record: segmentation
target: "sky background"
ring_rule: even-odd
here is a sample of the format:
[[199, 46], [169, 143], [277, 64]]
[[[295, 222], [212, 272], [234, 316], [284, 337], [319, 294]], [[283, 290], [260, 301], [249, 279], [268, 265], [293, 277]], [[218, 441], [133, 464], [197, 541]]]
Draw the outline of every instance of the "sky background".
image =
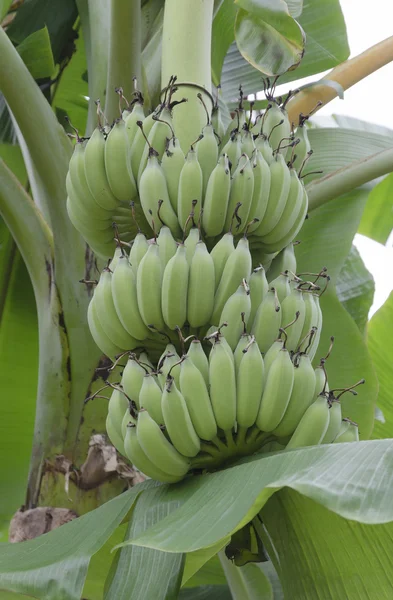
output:
[[[335, 99], [319, 111], [317, 115], [343, 114], [389, 127], [393, 129], [393, 63], [390, 63], [345, 92], [343, 100]], [[371, 46], [393, 35], [393, 0], [340, 0], [346, 24], [351, 56], [356, 56]], [[374, 276], [376, 289], [373, 306], [370, 311], [370, 317], [384, 303], [393, 288], [393, 236], [388, 240], [386, 247], [363, 236], [357, 235], [354, 241], [368, 269]], [[322, 74], [317, 77], [306, 78], [301, 80], [301, 84], [321, 78]]]

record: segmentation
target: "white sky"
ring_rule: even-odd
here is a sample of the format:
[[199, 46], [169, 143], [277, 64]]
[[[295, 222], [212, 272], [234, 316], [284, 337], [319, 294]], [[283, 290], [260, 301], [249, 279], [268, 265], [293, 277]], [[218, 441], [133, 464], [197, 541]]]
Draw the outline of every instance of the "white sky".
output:
[[[390, 63], [375, 73], [345, 92], [343, 100], [336, 99], [320, 110], [318, 114], [327, 115], [334, 113], [343, 114], [384, 125], [393, 129], [393, 63]], [[341, 0], [341, 5], [346, 23], [351, 56], [356, 55], [393, 34], [393, 0]], [[374, 276], [376, 287], [374, 302], [370, 312], [370, 316], [382, 305], [393, 288], [393, 255], [392, 236], [385, 247], [363, 236], [357, 235], [355, 239], [355, 243], [368, 269]]]

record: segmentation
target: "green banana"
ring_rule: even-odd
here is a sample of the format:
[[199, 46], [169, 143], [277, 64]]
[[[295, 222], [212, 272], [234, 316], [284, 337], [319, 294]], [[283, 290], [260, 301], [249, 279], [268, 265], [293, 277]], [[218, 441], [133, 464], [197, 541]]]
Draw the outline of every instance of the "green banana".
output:
[[329, 411], [330, 415], [329, 420], [329, 425], [323, 438], [321, 444], [333, 443], [339, 434], [341, 426], [342, 420], [342, 414], [341, 405], [340, 401], [333, 397], [329, 397]]
[[128, 411], [129, 403], [126, 397], [121, 390], [116, 388], [117, 389], [113, 389], [108, 405], [108, 413], [112, 424], [118, 435], [121, 436], [121, 427], [125, 412]]
[[231, 186], [230, 172], [228, 158], [227, 154], [222, 154], [219, 159], [217, 164], [212, 171], [210, 175], [205, 193], [204, 205], [202, 217], [202, 225], [207, 237], [213, 237], [220, 234], [224, 228], [227, 212]]
[[112, 294], [115, 308], [119, 319], [125, 330], [134, 338], [138, 340], [143, 340], [147, 338], [150, 332], [143, 321], [138, 308], [136, 277], [126, 255], [123, 255], [118, 261], [113, 273], [111, 280]]
[[142, 259], [146, 253], [149, 247], [149, 245], [144, 234], [139, 231], [132, 244], [129, 257], [129, 261], [134, 271], [135, 275], [136, 275], [139, 265]]
[[220, 152], [222, 154], [226, 154], [228, 157], [230, 169], [232, 174], [236, 168], [241, 155], [241, 134], [237, 131], [232, 134], [230, 138], [225, 144], [222, 148]]
[[260, 151], [256, 149], [253, 156], [251, 158], [251, 162], [253, 170], [254, 187], [249, 214], [249, 220], [253, 219], [257, 219], [257, 221], [249, 225], [248, 230], [251, 233], [256, 230], [261, 222], [262, 222], [267, 209], [270, 191], [271, 179], [270, 169], [268, 164]]
[[339, 443], [352, 442], [359, 441], [359, 435], [358, 428], [357, 424], [352, 421], [348, 419], [343, 419], [341, 427], [339, 432], [337, 436], [332, 443]]
[[330, 419], [329, 408], [325, 395], [320, 395], [308, 408], [301, 419], [286, 448], [287, 449], [311, 446], [320, 444], [323, 439], [328, 428]]
[[175, 346], [168, 343], [158, 362], [158, 381], [162, 390], [163, 390], [165, 386], [166, 380], [169, 374], [173, 377], [177, 386], [179, 386], [180, 370], [180, 357], [177, 352]]
[[209, 355], [209, 368], [210, 396], [214, 414], [216, 421], [218, 427], [225, 431], [229, 431], [235, 426], [236, 420], [236, 383], [234, 362], [233, 358], [231, 359], [220, 338], [215, 341]]
[[249, 288], [245, 280], [242, 283], [237, 289], [228, 299], [224, 306], [219, 321], [219, 325], [225, 322], [228, 324], [223, 334], [229, 345], [234, 352], [244, 327], [247, 323], [251, 312], [251, 302]]
[[269, 348], [277, 338], [278, 332], [281, 325], [281, 308], [275, 293], [274, 288], [271, 288], [263, 300], [257, 311], [252, 325], [251, 332], [255, 337], [261, 352], [265, 354]]
[[292, 229], [296, 222], [298, 217], [302, 210], [304, 193], [306, 193], [303, 184], [299, 179], [295, 170], [291, 168], [290, 173], [290, 185], [287, 200], [283, 211], [277, 224], [268, 234], [264, 236], [263, 244], [274, 244], [281, 241]]
[[266, 277], [265, 270], [262, 265], [261, 265], [252, 271], [249, 281], [250, 296], [251, 302], [251, 310], [249, 318], [249, 322], [251, 325], [254, 321], [256, 313], [259, 307], [266, 295], [268, 291], [269, 287]]
[[202, 130], [202, 139], [199, 140], [196, 146], [196, 150], [198, 161], [202, 171], [203, 179], [203, 188], [202, 197], [205, 197], [207, 185], [211, 174], [218, 160], [218, 146], [212, 123], [208, 123]]
[[122, 119], [118, 119], [113, 126], [105, 142], [104, 149], [105, 164], [106, 174], [110, 189], [115, 197], [122, 202], [130, 202], [137, 194], [136, 185], [129, 161], [129, 141], [127, 136], [125, 123]]
[[[180, 226], [183, 232], [187, 230], [192, 224], [188, 218], [192, 209], [194, 212], [194, 217], [196, 224], [200, 216], [202, 205], [203, 181], [203, 175], [201, 167], [199, 163], [197, 154], [192, 146], [186, 157], [185, 163], [181, 171], [179, 181], [178, 196], [177, 213]], [[193, 201], [197, 201], [194, 207]], [[188, 226], [185, 225], [188, 220]]]
[[244, 351], [247, 346], [254, 340], [253, 336], [244, 332], [240, 337], [237, 344], [234, 352], [233, 353], [235, 368], [236, 378], [238, 378], [239, 365], [244, 355], [243, 351]]
[[275, 288], [280, 305], [281, 305], [286, 297], [290, 295], [291, 289], [289, 283], [289, 278], [287, 273], [280, 273], [277, 278], [270, 282], [269, 285], [270, 288]]
[[90, 332], [96, 344], [104, 354], [112, 359], [123, 352], [123, 349], [114, 344], [103, 329], [101, 324], [97, 317], [95, 305], [93, 296], [88, 306], [87, 317]]
[[251, 427], [255, 422], [259, 411], [265, 383], [264, 368], [264, 364], [262, 356], [254, 338], [245, 348], [242, 352], [243, 356], [241, 360], [237, 371], [236, 412], [236, 419], [239, 426], [246, 428]]
[[207, 386], [209, 385], [209, 365], [207, 356], [204, 351], [201, 343], [199, 339], [195, 339], [191, 341], [187, 354], [188, 357], [198, 369], [202, 374], [204, 379]]
[[267, 137], [263, 134], [259, 134], [254, 141], [256, 147], [261, 153], [269, 167], [274, 160], [273, 150], [267, 139]]
[[211, 256], [213, 260], [214, 265], [215, 279], [215, 289], [217, 290], [221, 280], [224, 269], [228, 261], [230, 256], [235, 250], [233, 234], [230, 232], [228, 232], [220, 238], [220, 239], [217, 243], [213, 248], [211, 252]]
[[140, 392], [146, 372], [146, 370], [140, 365], [135, 356], [131, 356], [128, 360], [122, 373], [121, 384], [125, 393], [135, 404], [138, 409], [140, 408], [140, 404], [139, 400]]
[[156, 112], [153, 112], [143, 119], [136, 121], [137, 129], [130, 150], [130, 155], [131, 169], [133, 173], [135, 181], [139, 184], [138, 177], [140, 163], [142, 155], [147, 144], [144, 136], [148, 137], [150, 131], [155, 123]]
[[[287, 339], [286, 342], [286, 346], [289, 351], [296, 351], [300, 341], [306, 314], [306, 309], [302, 292], [299, 288], [292, 288], [288, 296], [286, 296], [281, 304], [281, 323], [284, 325], [292, 324], [286, 330]], [[297, 313], [299, 313], [297, 318], [296, 319]]]
[[291, 397], [292, 390], [294, 382], [294, 368], [288, 351], [283, 347], [271, 365], [266, 377], [266, 381], [259, 410], [256, 421], [256, 425], [261, 431], [270, 432], [275, 430], [283, 418]]
[[169, 261], [164, 271], [162, 281], [162, 296], [161, 301], [163, 318], [165, 323], [170, 329], [181, 328], [186, 320], [187, 314], [187, 297], [189, 273], [189, 266], [186, 257], [186, 250], [183, 244], [180, 244], [175, 254]]
[[175, 240], [172, 235], [171, 230], [167, 226], [161, 227], [157, 240], [158, 247], [163, 269], [165, 268], [169, 261], [175, 254], [177, 249], [177, 245]]
[[109, 413], [106, 418], [106, 431], [109, 439], [112, 444], [121, 455], [126, 456], [123, 439], [121, 435], [117, 431], [112, 422]]
[[184, 245], [186, 249], [186, 254], [187, 260], [190, 266], [194, 254], [197, 243], [200, 241], [200, 230], [196, 227], [192, 227], [184, 241]]
[[[266, 135], [271, 146], [274, 151], [278, 149], [282, 140], [289, 137], [291, 133], [291, 125], [288, 118], [287, 112], [280, 107], [275, 101], [272, 101], [269, 109], [266, 109], [266, 113], [263, 118], [261, 132]], [[280, 149], [279, 152], [286, 154], [286, 148]]]
[[164, 153], [167, 144], [167, 140], [172, 137], [172, 118], [170, 108], [164, 107], [160, 113], [159, 117], [153, 117], [154, 123], [147, 137], [148, 142], [145, 146], [140, 160], [137, 179], [139, 184], [144, 169], [145, 169], [148, 159], [150, 148], [154, 148], [157, 153], [159, 159], [161, 159]]
[[140, 262], [137, 273], [137, 296], [139, 309], [143, 322], [148, 326], [153, 325], [156, 329], [161, 330], [164, 328], [164, 323], [161, 306], [161, 288], [163, 271], [159, 254], [158, 244], [154, 243], [149, 245], [148, 250]]
[[209, 322], [213, 311], [215, 294], [215, 275], [213, 258], [209, 253], [204, 242], [198, 242], [190, 266], [189, 272], [188, 295], [186, 296], [187, 306], [187, 319], [191, 327], [200, 327]]
[[286, 271], [292, 275], [296, 274], [297, 268], [296, 255], [295, 257], [294, 247], [292, 243], [281, 250], [278, 254], [273, 260], [268, 273], [269, 280], [273, 280], [281, 273]]
[[193, 457], [199, 453], [200, 449], [200, 440], [194, 428], [187, 406], [187, 404], [182, 394], [177, 387], [173, 378], [168, 377], [162, 396], [162, 409], [166, 428], [172, 443], [178, 452], [184, 456]]
[[[129, 162], [131, 157], [131, 150], [135, 137], [140, 130], [137, 124], [138, 121], [143, 122], [145, 117], [143, 108], [143, 104], [140, 102], [135, 102], [133, 106], [132, 111], [124, 118], [126, 133], [128, 138], [129, 148]], [[131, 161], [130, 164], [131, 167]]]
[[262, 221], [257, 228], [253, 232], [254, 235], [261, 236], [265, 236], [271, 232], [276, 226], [279, 223], [287, 202], [290, 186], [290, 172], [282, 155], [278, 153], [270, 165], [270, 170], [271, 180], [267, 207]]
[[90, 191], [95, 200], [103, 209], [112, 210], [118, 206], [119, 200], [113, 195], [108, 182], [105, 166], [105, 138], [103, 132], [98, 128], [96, 128], [86, 145], [84, 157], [86, 180]]
[[163, 155], [161, 165], [166, 179], [169, 197], [173, 209], [177, 214], [179, 180], [181, 171], [185, 163], [185, 157], [179, 141], [177, 138], [171, 138], [168, 143], [166, 150]]
[[141, 388], [139, 394], [139, 403], [141, 409], [146, 409], [153, 420], [160, 425], [164, 425], [164, 419], [162, 405], [162, 390], [158, 384], [156, 374], [150, 373], [144, 376]]
[[237, 166], [232, 176], [231, 187], [225, 223], [225, 228], [230, 229], [235, 211], [237, 209], [236, 215], [241, 220], [236, 227], [236, 231], [240, 233], [244, 230], [248, 222], [248, 217], [251, 206], [254, 188], [254, 178], [253, 169], [249, 158], [243, 153], [240, 158]]

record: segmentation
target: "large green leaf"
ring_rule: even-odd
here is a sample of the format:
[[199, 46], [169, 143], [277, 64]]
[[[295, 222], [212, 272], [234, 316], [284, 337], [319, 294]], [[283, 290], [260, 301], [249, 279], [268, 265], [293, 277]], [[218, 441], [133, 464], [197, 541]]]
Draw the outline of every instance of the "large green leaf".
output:
[[217, 86], [220, 82], [221, 73], [225, 57], [229, 47], [234, 40], [234, 24], [237, 12], [237, 8], [233, 0], [224, 0], [213, 21], [212, 30], [212, 46], [211, 57], [212, 77], [213, 83]]
[[391, 557], [393, 546], [393, 523], [382, 525], [366, 525], [340, 517], [319, 504], [290, 489], [286, 489], [273, 496], [262, 510], [262, 517], [276, 551], [280, 570], [280, 577], [284, 590], [285, 596], [294, 600], [323, 600], [330, 598], [351, 600], [390, 598], [393, 584], [393, 568]]
[[371, 190], [359, 228], [359, 233], [369, 237], [385, 245], [393, 228], [393, 173], [386, 177], [381, 181]]
[[356, 323], [362, 333], [364, 333], [368, 320], [368, 313], [373, 302], [375, 286], [373, 277], [366, 267], [356, 247], [353, 244], [350, 252], [346, 259], [337, 279], [336, 288], [338, 298]]
[[384, 418], [384, 423], [376, 419], [373, 434], [373, 438], [378, 438], [393, 437], [393, 347], [392, 343], [393, 327], [393, 291], [382, 307], [374, 314], [369, 323], [368, 327], [367, 336], [368, 348], [375, 368], [379, 383], [379, 390], [377, 404], [381, 410]]
[[41, 600], [80, 600], [86, 574], [91, 556], [102, 547], [130, 510], [139, 492], [150, 485], [144, 483], [117, 497], [98, 508], [75, 520], [36, 539], [17, 544], [0, 544], [0, 589], [8, 590], [32, 596]]
[[31, 74], [36, 79], [42, 79], [50, 77], [53, 74], [55, 67], [48, 30], [46, 26], [44, 28], [34, 32], [22, 41], [17, 47], [18, 52]]
[[228, 586], [224, 585], [203, 585], [198, 587], [192, 588], [183, 588], [178, 596], [179, 600], [233, 600], [233, 597]]
[[[106, 586], [105, 600], [127, 600], [131, 598], [135, 600], [143, 600], [149, 596], [158, 600], [170, 600], [177, 597], [180, 587], [185, 557], [181, 554], [168, 553], [150, 549], [133, 546], [128, 546], [121, 549], [113, 567], [110, 579]], [[131, 539], [137, 536], [172, 512], [177, 507], [177, 503], [169, 504], [161, 504], [160, 499], [161, 486], [157, 488], [157, 494], [148, 497], [143, 495], [137, 500], [125, 539]]]
[[304, 53], [305, 37], [302, 29], [289, 13], [286, 3], [282, 0], [273, 2], [269, 0], [235, 0], [236, 4], [240, 7], [235, 20], [235, 38], [238, 49], [242, 55], [250, 64], [261, 72], [268, 76], [279, 75], [297, 67]]
[[[129, 543], [171, 552], [189, 552], [212, 545], [223, 539], [256, 515], [274, 491], [286, 486], [295, 490], [345, 518], [364, 523], [373, 524], [390, 523], [393, 519], [393, 505], [391, 501], [393, 490], [393, 440], [374, 440], [363, 442], [317, 446], [267, 455], [254, 455], [225, 470], [205, 475], [192, 477], [182, 483], [166, 487], [162, 500], [168, 502], [180, 501], [180, 506], [168, 516]], [[148, 495], [157, 493], [157, 489], [149, 489], [143, 493]]]
[[[302, 13], [298, 20], [306, 35], [306, 45], [304, 58], [298, 68], [280, 77], [280, 83], [297, 80], [307, 76], [316, 74], [331, 68], [339, 64], [349, 56], [349, 49], [347, 40], [345, 24], [339, 0], [305, 0]], [[237, 98], [239, 83], [242, 84], [245, 94], [253, 94], [262, 90], [261, 74], [245, 61], [234, 43], [232, 44], [225, 59], [221, 76], [221, 82], [225, 100], [229, 102]]]
[[273, 590], [269, 580], [260, 567], [256, 564], [251, 563], [247, 564], [242, 567], [237, 567], [226, 557], [224, 553], [220, 553], [220, 557], [223, 568], [228, 581], [228, 584], [232, 594], [233, 600], [274, 600]]

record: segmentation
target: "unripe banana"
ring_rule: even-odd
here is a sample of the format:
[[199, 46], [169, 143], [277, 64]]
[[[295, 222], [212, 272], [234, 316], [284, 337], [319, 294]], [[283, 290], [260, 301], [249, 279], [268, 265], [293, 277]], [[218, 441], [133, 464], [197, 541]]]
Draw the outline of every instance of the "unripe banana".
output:
[[250, 335], [244, 332], [240, 337], [236, 346], [235, 350], [233, 354], [234, 358], [235, 366], [236, 379], [238, 378], [238, 374], [240, 363], [244, 355], [243, 350], [252, 342], [254, 338]]
[[171, 230], [166, 226], [161, 228], [157, 240], [158, 247], [163, 269], [165, 268], [169, 261], [175, 254], [177, 249], [177, 245], [175, 240], [172, 235]]
[[341, 405], [340, 401], [335, 399], [331, 400], [329, 399], [330, 408], [329, 410], [330, 416], [329, 421], [329, 425], [323, 438], [321, 444], [333, 443], [339, 434], [341, 426], [342, 420], [342, 414]]
[[126, 456], [123, 439], [114, 426], [112, 422], [109, 413], [106, 418], [106, 431], [110, 441], [115, 448], [119, 452], [124, 456]]
[[134, 410], [132, 410], [132, 414], [130, 410], [127, 410], [124, 415], [121, 428], [122, 436], [122, 440], [123, 442], [126, 435], [127, 429], [130, 423], [131, 424], [136, 425], [137, 421]]
[[[239, 233], [243, 231], [247, 225], [248, 221], [248, 217], [251, 205], [254, 187], [253, 170], [250, 160], [244, 153], [240, 158], [237, 166], [232, 176], [230, 194], [225, 224], [226, 229], [230, 228], [233, 218], [235, 210], [238, 206], [237, 215], [241, 220], [241, 223], [236, 226], [236, 231]], [[239, 204], [242, 206], [238, 207]]]
[[268, 273], [268, 277], [270, 281], [274, 279], [282, 272], [288, 271], [291, 275], [296, 274], [297, 268], [297, 263], [293, 244], [291, 243], [283, 249], [279, 253], [273, 260]]
[[219, 324], [227, 322], [227, 327], [225, 327], [224, 336], [233, 352], [237, 345], [245, 324], [247, 324], [251, 310], [251, 302], [249, 288], [245, 280], [242, 283], [237, 289], [235, 293], [230, 296], [224, 306], [219, 320]]
[[165, 175], [154, 152], [149, 154], [147, 163], [139, 182], [139, 189], [140, 201], [146, 218], [152, 229], [158, 232], [163, 224], [169, 227], [175, 236], [180, 235], [180, 231], [176, 213], [173, 209], [169, 198]]
[[236, 420], [236, 383], [234, 362], [233, 358], [231, 359], [220, 338], [214, 344], [210, 352], [209, 359], [209, 367], [210, 397], [217, 426], [225, 431], [229, 431], [235, 426]]
[[232, 137], [238, 132], [240, 139], [240, 133], [246, 121], [246, 111], [242, 108], [238, 108], [234, 111], [235, 114], [226, 131], [222, 139], [221, 144], [223, 146], [227, 144], [228, 140]]
[[142, 448], [148, 457], [159, 469], [179, 477], [184, 476], [187, 472], [190, 466], [190, 462], [176, 450], [172, 444], [168, 441], [160, 427], [150, 416], [148, 412], [141, 410], [138, 415], [137, 428], [137, 438]]
[[138, 267], [142, 259], [146, 253], [149, 247], [149, 245], [144, 234], [140, 232], [136, 235], [131, 248], [129, 257], [129, 261], [134, 271], [135, 275], [137, 274]]
[[319, 344], [323, 323], [323, 318], [322, 311], [320, 305], [319, 294], [313, 294], [314, 303], [315, 303], [317, 311], [317, 330], [315, 335], [312, 340], [312, 342], [308, 351], [308, 352], [312, 361], [317, 351]]
[[141, 352], [139, 355], [139, 360], [140, 364], [148, 369], [148, 371], [155, 372], [155, 368], [149, 358], [147, 353], [145, 352]]
[[179, 391], [173, 378], [169, 377], [164, 388], [162, 399], [162, 407], [166, 429], [174, 446], [183, 456], [192, 457], [196, 456], [200, 450], [200, 440], [193, 426], [186, 402], [181, 392]]
[[219, 137], [221, 140], [225, 134], [225, 130], [222, 119], [221, 115], [221, 111], [219, 106], [217, 102], [214, 107], [213, 107], [211, 119], [214, 130]]
[[156, 112], [150, 114], [144, 119], [135, 123], [142, 123], [142, 128], [138, 126], [138, 129], [135, 134], [132, 144], [130, 152], [131, 168], [136, 182], [138, 179], [139, 167], [142, 155], [147, 144], [146, 142], [145, 135], [147, 138], [151, 130], [156, 121], [155, 120]]
[[189, 273], [188, 294], [186, 298], [187, 304], [187, 319], [191, 327], [200, 327], [209, 322], [213, 311], [215, 292], [215, 275], [213, 258], [209, 253], [204, 242], [198, 242], [190, 266]]
[[156, 376], [150, 373], [145, 375], [144, 377], [139, 395], [140, 408], [148, 411], [151, 418], [160, 425], [164, 425], [164, 419], [162, 407], [162, 391], [157, 382]]
[[256, 422], [257, 427], [262, 431], [269, 432], [275, 430], [281, 421], [285, 413], [291, 396], [294, 380], [294, 368], [288, 352], [284, 346], [279, 352], [272, 364], [267, 375], [261, 403], [257, 417]]
[[255, 149], [255, 145], [252, 134], [247, 127], [245, 130], [244, 127], [241, 133], [242, 135], [242, 139], [241, 150], [242, 154], [246, 154], [250, 159]]
[[158, 371], [158, 381], [162, 390], [164, 389], [167, 378], [169, 374], [173, 377], [177, 386], [179, 387], [180, 369], [180, 357], [177, 352], [175, 347], [171, 344], [167, 344], [165, 350], [161, 356], [158, 363], [159, 370]]
[[315, 375], [310, 359], [307, 355], [300, 355], [297, 365], [294, 370], [294, 379], [292, 391], [289, 402], [282, 420], [273, 432], [278, 437], [284, 437], [292, 435], [305, 412], [314, 401]]
[[223, 230], [227, 213], [231, 184], [230, 172], [228, 158], [226, 154], [222, 154], [217, 164], [212, 171], [208, 181], [205, 195], [202, 219], [203, 228], [207, 237], [213, 237], [220, 234]]
[[109, 264], [110, 269], [113, 273], [114, 272], [120, 257], [124, 255], [124, 251], [121, 246], [116, 246], [113, 256]]
[[130, 202], [137, 194], [136, 186], [129, 159], [129, 141], [127, 136], [125, 123], [122, 119], [118, 119], [112, 128], [105, 142], [104, 149], [106, 175], [111, 190], [114, 196], [121, 202]]
[[253, 168], [254, 182], [254, 187], [250, 210], [249, 213], [249, 220], [258, 219], [257, 223], [253, 223], [247, 228], [250, 233], [256, 230], [263, 220], [268, 204], [270, 190], [271, 180], [270, 168], [260, 151], [256, 149], [251, 159], [251, 163]]
[[144, 113], [143, 106], [140, 102], [136, 102], [133, 107], [131, 112], [125, 118], [126, 133], [128, 138], [129, 146], [129, 155], [130, 167], [131, 165], [131, 150], [135, 137], [140, 130], [136, 123], [139, 121], [143, 122], [145, 117]]
[[[177, 215], [181, 229], [184, 231], [186, 227], [186, 223], [191, 211], [194, 210], [194, 220], [197, 224], [200, 215], [202, 204], [203, 178], [202, 170], [198, 160], [197, 154], [192, 146], [186, 157], [185, 163], [180, 174], [178, 193]], [[187, 226], [187, 230], [192, 224], [191, 219]], [[196, 200], [197, 201], [195, 207], [192, 203]]]
[[251, 310], [249, 318], [249, 323], [252, 325], [254, 321], [256, 313], [259, 307], [268, 292], [269, 286], [265, 274], [265, 270], [261, 265], [252, 271], [249, 282], [251, 305]]
[[211, 252], [211, 256], [213, 260], [214, 265], [215, 279], [215, 289], [217, 290], [221, 280], [224, 269], [231, 255], [235, 251], [233, 234], [229, 232], [224, 235], [221, 238], [213, 248]]
[[263, 244], [275, 244], [288, 235], [295, 224], [303, 206], [303, 195], [305, 194], [305, 190], [303, 184], [299, 179], [295, 170], [291, 168], [290, 173], [290, 187], [286, 204], [279, 221], [272, 231], [264, 237]]
[[124, 441], [124, 449], [127, 457], [136, 468], [149, 477], [157, 481], [165, 483], [173, 483], [181, 480], [183, 476], [177, 476], [168, 473], [158, 468], [154, 462], [147, 456], [138, 440], [137, 430], [137, 426], [131, 424], [127, 429]]
[[253, 341], [243, 351], [243, 358], [241, 359], [237, 373], [236, 413], [236, 419], [239, 426], [247, 428], [253, 426], [258, 415], [265, 383], [264, 368], [264, 364], [262, 356], [257, 344]]
[[257, 342], [260, 350], [264, 355], [276, 339], [281, 325], [281, 314], [280, 305], [272, 288], [271, 288], [260, 305], [256, 313], [254, 321], [252, 325], [251, 333], [255, 336]]
[[190, 266], [194, 254], [197, 243], [200, 241], [200, 230], [196, 227], [192, 227], [184, 241], [184, 245], [186, 249], [186, 254], [187, 260]]
[[186, 257], [186, 250], [183, 244], [180, 244], [175, 254], [169, 261], [163, 273], [162, 286], [162, 313], [165, 324], [173, 330], [177, 327], [181, 328], [186, 320], [187, 316], [187, 297], [189, 273], [189, 266]]
[[203, 138], [197, 143], [196, 150], [199, 164], [201, 168], [203, 177], [203, 198], [205, 195], [208, 181], [213, 170], [217, 163], [218, 157], [218, 146], [212, 123], [208, 123], [203, 129], [202, 132]]
[[109, 400], [108, 407], [108, 413], [112, 424], [115, 430], [120, 437], [122, 433], [121, 428], [125, 412], [128, 411], [129, 403], [125, 395], [118, 389], [113, 389], [112, 393]]
[[232, 174], [236, 168], [241, 155], [241, 137], [240, 133], [236, 131], [225, 144], [222, 148], [220, 152], [222, 154], [226, 154], [228, 157], [230, 169]]
[[159, 116], [159, 120], [156, 119], [148, 135], [148, 142], [150, 143], [145, 145], [140, 161], [137, 179], [139, 184], [143, 171], [146, 166], [149, 154], [150, 147], [154, 148], [157, 153], [159, 160], [163, 156], [167, 142], [172, 136], [172, 119], [170, 110], [166, 107], [164, 107]]
[[225, 304], [228, 299], [237, 289], [243, 279], [248, 280], [251, 274], [251, 255], [249, 249], [249, 244], [247, 238], [243, 237], [239, 241], [234, 252], [231, 253], [227, 261], [223, 270], [221, 279], [216, 292], [215, 299], [214, 308], [211, 321], [217, 324]]
[[281, 350], [283, 349], [284, 345], [284, 341], [281, 337], [276, 339], [267, 351], [264, 357], [265, 377], [267, 377], [269, 371], [271, 366]]
[[[286, 111], [282, 109], [273, 101], [270, 108], [266, 110], [266, 113], [263, 118], [263, 123], [261, 131], [264, 135], [266, 135], [273, 150], [277, 150], [280, 145], [280, 142], [285, 138], [289, 138], [291, 131], [291, 125]], [[282, 148], [279, 152], [286, 154], [286, 148]]]
[[274, 159], [270, 165], [270, 171], [271, 179], [268, 203], [262, 222], [253, 232], [254, 235], [261, 236], [265, 236], [273, 230], [279, 222], [284, 210], [287, 200], [290, 187], [290, 172], [285, 162], [284, 157], [280, 154], [276, 154]]
[[116, 311], [121, 323], [126, 331], [137, 340], [143, 340], [147, 338], [150, 332], [143, 321], [139, 311], [137, 296], [137, 286], [136, 277], [126, 255], [124, 255], [118, 261], [113, 273], [111, 282], [113, 299]]
[[177, 138], [172, 138], [169, 142], [166, 150], [163, 155], [161, 165], [166, 178], [167, 185], [170, 201], [173, 209], [177, 214], [179, 180], [181, 171], [185, 163], [185, 157], [179, 141]]
[[201, 373], [207, 386], [209, 385], [209, 365], [207, 356], [204, 351], [201, 343], [198, 339], [194, 339], [190, 344], [187, 354], [188, 357], [193, 363]]
[[316, 399], [323, 391], [327, 393], [329, 392], [329, 388], [324, 369], [322, 363], [315, 368], [315, 374], [316, 380], [314, 394], [314, 399]]
[[291, 289], [289, 283], [289, 279], [288, 274], [284, 273], [280, 273], [277, 278], [270, 282], [269, 287], [271, 288], [275, 288], [280, 304], [281, 305], [286, 297], [290, 295]]
[[107, 335], [97, 317], [95, 305], [93, 296], [88, 306], [87, 317], [90, 332], [96, 344], [103, 353], [110, 358], [113, 359], [118, 355], [122, 353], [123, 349], [114, 344]]
[[107, 257], [113, 254], [114, 238], [114, 234], [112, 226], [107, 221], [105, 230], [97, 230], [86, 218], [76, 214], [75, 209], [75, 202], [74, 204], [69, 196], [66, 205], [68, 215], [73, 225], [89, 244], [93, 243], [99, 246], [108, 247]]
[[110, 188], [106, 173], [105, 164], [105, 140], [103, 132], [96, 127], [86, 146], [84, 159], [85, 165], [85, 174], [87, 183], [91, 193], [99, 205], [106, 210], [113, 210], [118, 206], [119, 200], [113, 194]]
[[[300, 341], [304, 339], [313, 327], [317, 327], [318, 325], [319, 314], [317, 306], [312, 292], [304, 290], [303, 293], [303, 297], [305, 305], [305, 319], [303, 327], [300, 338]], [[302, 344], [301, 350], [308, 346], [309, 342], [308, 337]]]
[[311, 145], [308, 137], [307, 128], [303, 124], [298, 127], [296, 131], [295, 136], [299, 141], [296, 146], [296, 151], [295, 149], [296, 157], [292, 164], [293, 168], [298, 172], [304, 160], [307, 156], [311, 149]]
[[328, 404], [325, 395], [320, 395], [308, 408], [301, 419], [286, 448], [287, 449], [311, 446], [320, 444], [328, 428], [330, 417]]
[[[302, 293], [300, 289], [294, 288], [290, 292], [286, 297], [281, 304], [281, 323], [285, 326], [292, 323], [286, 330], [287, 337], [286, 346], [289, 351], [296, 351], [300, 341], [305, 319], [306, 309]], [[295, 319], [298, 312], [299, 314], [295, 322], [293, 322]]]
[[256, 147], [261, 153], [268, 165], [272, 163], [274, 159], [273, 150], [271, 146], [268, 141], [266, 135], [260, 134], [254, 141]]
[[333, 443], [337, 443], [354, 442], [359, 441], [359, 435], [358, 428], [357, 424], [353, 422], [348, 419], [343, 419], [341, 427], [339, 432]]
[[112, 294], [112, 272], [107, 268], [102, 271], [99, 282], [95, 289], [94, 296], [94, 302], [97, 317], [103, 329], [107, 335], [115, 345], [125, 350], [131, 350], [139, 345], [137, 340], [126, 331], [120, 320], [116, 310]]
[[164, 328], [164, 323], [161, 306], [161, 295], [162, 273], [163, 271], [159, 254], [158, 245], [154, 243], [149, 245], [148, 250], [140, 262], [137, 273], [137, 296], [139, 309], [142, 319], [147, 326], [153, 325], [156, 329], [161, 330]]
[[146, 373], [146, 371], [137, 361], [134, 357], [130, 357], [127, 362], [122, 374], [121, 383], [125, 393], [134, 402], [139, 410], [140, 404], [139, 400], [140, 392]]

